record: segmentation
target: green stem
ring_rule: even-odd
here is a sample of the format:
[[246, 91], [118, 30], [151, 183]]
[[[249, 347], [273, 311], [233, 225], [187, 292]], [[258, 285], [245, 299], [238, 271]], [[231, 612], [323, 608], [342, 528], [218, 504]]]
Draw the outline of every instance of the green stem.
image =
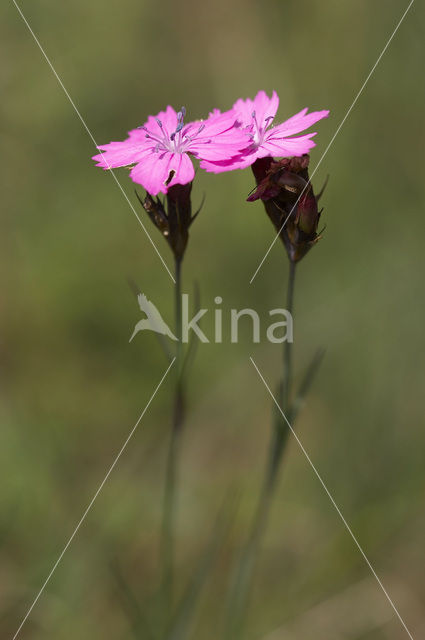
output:
[[163, 621], [167, 622], [172, 611], [174, 571], [175, 516], [176, 510], [178, 471], [178, 464], [181, 435], [184, 417], [184, 392], [182, 378], [182, 355], [181, 280], [181, 260], [175, 259], [175, 334], [178, 340], [176, 349], [174, 402], [171, 434], [167, 460], [165, 486], [162, 536], [161, 545], [162, 567], [162, 590], [164, 601]]
[[[261, 540], [266, 527], [272, 499], [276, 485], [276, 481], [286, 442], [289, 429], [283, 423], [281, 414], [276, 412], [273, 427], [273, 431], [263, 485], [246, 544], [243, 550], [231, 585], [227, 606], [226, 626], [224, 636], [225, 640], [237, 640], [242, 635], [243, 621], [248, 599], [250, 585], [257, 555]], [[292, 382], [292, 342], [285, 341], [283, 349], [283, 373], [278, 395], [279, 401], [286, 415], [290, 421], [290, 398]], [[286, 308], [293, 317], [295, 278], [296, 264], [290, 261], [288, 279]]]
[[[269, 451], [269, 459], [264, 486], [263, 493], [273, 493], [279, 468], [289, 433], [289, 429], [279, 410], [275, 407], [274, 414], [274, 423], [271, 443]], [[283, 367], [282, 380], [277, 395], [279, 403], [289, 422], [291, 422], [292, 414], [291, 389], [292, 387], [292, 342], [286, 340], [283, 346]], [[295, 285], [296, 263], [290, 261], [288, 277], [287, 289], [286, 310], [291, 314], [292, 320], [294, 315], [294, 297]]]
[[176, 361], [177, 381], [181, 379], [182, 355], [182, 303], [181, 280], [181, 266], [182, 264], [181, 259], [175, 259], [175, 281], [176, 279], [175, 288], [175, 324], [176, 336], [178, 340], [176, 354]]
[[[290, 404], [290, 398], [292, 379], [292, 341], [287, 340], [284, 344], [283, 351], [283, 374], [282, 395], [281, 399], [282, 407], [285, 412], [289, 412]], [[296, 267], [296, 263], [290, 261], [290, 264], [288, 277], [287, 296], [286, 309], [291, 315], [293, 318], [295, 279]]]

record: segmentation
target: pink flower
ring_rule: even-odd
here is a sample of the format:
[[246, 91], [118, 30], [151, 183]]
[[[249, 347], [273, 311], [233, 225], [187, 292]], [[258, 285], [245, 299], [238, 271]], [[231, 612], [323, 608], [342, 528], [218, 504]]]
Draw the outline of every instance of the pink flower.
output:
[[238, 99], [231, 110], [225, 113], [228, 115], [233, 114], [241, 128], [247, 134], [247, 145], [240, 157], [222, 161], [202, 161], [200, 166], [206, 170], [217, 173], [234, 169], [242, 169], [251, 165], [256, 159], [268, 156], [277, 157], [287, 157], [300, 156], [309, 152], [315, 144], [311, 139], [316, 133], [311, 133], [295, 137], [293, 135], [301, 132], [329, 114], [328, 110], [319, 111], [308, 114], [306, 108], [279, 125], [272, 126], [279, 103], [279, 98], [276, 92], [269, 98], [264, 91], [260, 91], [253, 100]]
[[147, 192], [154, 196], [161, 192], [165, 194], [170, 186], [190, 183], [194, 178], [195, 172], [189, 154], [209, 162], [220, 162], [227, 161], [239, 154], [246, 145], [246, 134], [239, 128], [235, 128], [235, 116], [231, 111], [222, 114], [215, 112], [206, 120], [184, 124], [185, 108], [178, 113], [169, 105], [165, 111], [161, 111], [155, 116], [150, 116], [144, 125], [130, 131], [126, 140], [119, 142], [113, 142], [97, 147], [103, 152], [92, 157], [104, 170], [113, 168], [134, 165], [130, 173], [131, 179], [145, 188]]

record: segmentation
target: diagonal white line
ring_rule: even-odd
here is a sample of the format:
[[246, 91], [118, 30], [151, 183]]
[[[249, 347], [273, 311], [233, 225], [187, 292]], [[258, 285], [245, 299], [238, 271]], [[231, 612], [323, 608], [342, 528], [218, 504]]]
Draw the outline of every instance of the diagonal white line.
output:
[[[414, 0], [411, 0], [387, 42], [365, 80], [335, 132], [325, 150], [314, 169], [310, 177], [310, 183], [314, 176], [345, 122], [353, 109], [371, 77], [395, 35], [410, 9], [413, 4]], [[305, 191], [309, 183], [307, 183], [298, 197], [295, 203], [266, 252], [253, 275], [250, 281], [250, 285], [257, 275], [263, 264], [281, 233], [291, 215]]]
[[382, 590], [395, 613], [408, 635], [410, 640], [414, 640], [413, 637], [393, 602], [358, 541], [343, 515], [341, 511], [327, 487], [321, 476], [314, 465], [310, 457], [273, 394], [270, 388], [256, 364], [252, 357], [249, 357], [252, 363], [262, 381], [290, 430], [319, 481], [337, 512], [350, 535]]
[[16, 640], [17, 637], [36, 604], [46, 587], [56, 569], [92, 507], [95, 501], [117, 463], [120, 457], [134, 433], [162, 384], [175, 361], [174, 357], [162, 377], [141, 414], [118, 453], [104, 478], [82, 516], [69, 539], [52, 568], [18, 628], [12, 640]]
[[[95, 146], [99, 148], [93, 135], [67, 90], [58, 74], [24, 15], [22, 11], [15, 0], [12, 1], [41, 52], [65, 94], [67, 98], [88, 134]], [[166, 263], [162, 257], [157, 247], [128, 197], [116, 176], [112, 168], [108, 164], [105, 160], [109, 171], [128, 204], [148, 238], [151, 244], [174, 283], [175, 283], [175, 279]]]

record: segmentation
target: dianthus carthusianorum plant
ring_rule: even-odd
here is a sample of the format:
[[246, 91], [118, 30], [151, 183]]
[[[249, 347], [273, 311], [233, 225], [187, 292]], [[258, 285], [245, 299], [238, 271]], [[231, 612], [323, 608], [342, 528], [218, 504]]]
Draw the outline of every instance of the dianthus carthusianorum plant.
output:
[[[181, 311], [181, 281], [182, 265], [189, 238], [189, 229], [197, 214], [192, 212], [191, 193], [195, 172], [192, 159], [198, 159], [201, 169], [215, 173], [251, 167], [257, 186], [247, 200], [261, 200], [287, 252], [289, 263], [286, 308], [292, 315], [296, 265], [317, 241], [320, 213], [317, 205], [320, 194], [316, 197], [308, 176], [309, 152], [315, 145], [312, 139], [315, 133], [299, 134], [328, 115], [328, 111], [309, 112], [304, 109], [281, 124], [273, 124], [280, 100], [275, 91], [270, 98], [261, 90], [253, 100], [238, 99], [231, 109], [223, 113], [215, 108], [204, 121], [185, 122], [186, 112], [183, 107], [178, 113], [170, 106], [155, 116], [149, 116], [145, 124], [130, 131], [126, 140], [102, 145], [94, 159], [104, 169], [131, 166], [130, 178], [145, 189], [146, 195], [138, 198], [149, 217], [166, 240], [174, 256], [175, 306], [175, 331], [176, 343], [174, 355], [167, 344], [166, 353], [170, 359], [174, 358], [175, 379], [173, 416], [166, 472], [161, 552], [162, 568], [160, 603], [164, 623], [152, 636], [156, 638], [182, 638], [182, 618], [175, 613], [173, 586], [175, 519], [181, 437], [185, 415], [185, 382], [189, 367], [191, 344], [183, 353]], [[279, 413], [274, 416], [269, 455], [259, 501], [245, 545], [241, 549], [229, 582], [223, 637], [232, 640], [242, 637], [243, 623], [255, 559], [265, 526], [289, 429]], [[309, 386], [318, 364], [319, 356], [314, 359], [297, 394], [293, 394], [291, 342], [285, 341], [283, 351], [282, 376], [278, 386], [277, 399], [289, 422], [294, 423], [301, 401]], [[187, 613], [193, 607], [194, 596], [184, 609]]]

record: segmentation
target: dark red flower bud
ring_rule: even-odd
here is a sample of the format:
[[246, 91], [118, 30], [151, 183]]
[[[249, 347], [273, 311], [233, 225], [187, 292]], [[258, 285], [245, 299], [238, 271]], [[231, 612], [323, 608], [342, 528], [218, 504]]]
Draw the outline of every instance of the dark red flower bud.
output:
[[293, 262], [298, 262], [321, 237], [317, 232], [321, 212], [318, 208], [318, 203], [321, 193], [316, 197], [308, 176], [309, 155], [304, 155], [300, 157], [287, 158], [277, 161], [269, 157], [256, 160], [252, 167], [257, 186], [253, 193], [248, 197], [248, 201], [262, 200], [267, 213], [286, 248], [289, 258]]

